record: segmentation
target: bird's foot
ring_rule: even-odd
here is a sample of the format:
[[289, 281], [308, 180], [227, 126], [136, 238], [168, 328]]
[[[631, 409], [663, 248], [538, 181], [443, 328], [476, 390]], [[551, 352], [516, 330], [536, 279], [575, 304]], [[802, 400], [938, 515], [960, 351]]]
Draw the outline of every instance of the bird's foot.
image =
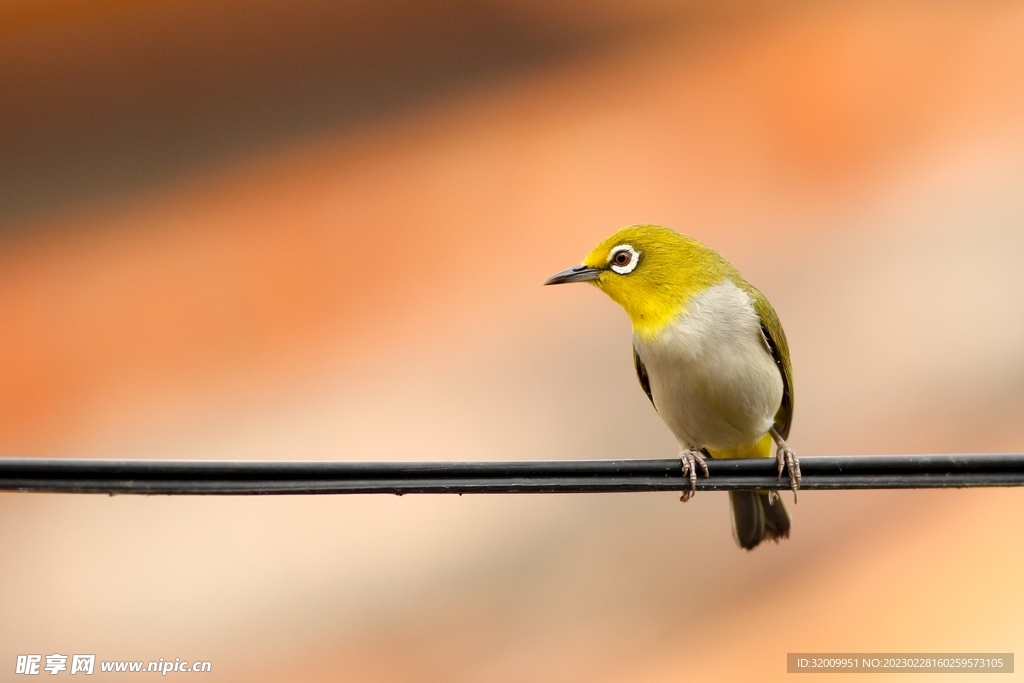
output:
[[796, 502], [797, 496], [797, 491], [801, 482], [801, 474], [799, 461], [794, 452], [773, 427], [770, 433], [777, 445], [776, 457], [778, 468], [778, 476], [780, 479], [784, 471], [788, 473], [790, 479], [791, 489], [794, 494], [794, 502]]
[[692, 449], [681, 452], [679, 456], [682, 464], [682, 475], [684, 479], [688, 477], [690, 484], [690, 489], [682, 491], [680, 501], [685, 503], [694, 495], [696, 490], [697, 468], [701, 469], [705, 477], [709, 477], [709, 471], [703, 454]]

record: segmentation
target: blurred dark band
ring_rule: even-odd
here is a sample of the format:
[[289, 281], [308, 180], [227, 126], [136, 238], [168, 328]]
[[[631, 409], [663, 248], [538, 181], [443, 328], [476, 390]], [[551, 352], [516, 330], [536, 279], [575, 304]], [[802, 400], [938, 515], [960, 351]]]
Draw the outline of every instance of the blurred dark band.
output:
[[[465, 462], [214, 461], [104, 460], [86, 459], [0, 458], [0, 490], [27, 492], [178, 495], [360, 494], [466, 493], [576, 493], [676, 491], [689, 487], [681, 476], [680, 462], [675, 459], [635, 460]], [[995, 487], [1024, 485], [1024, 454], [975, 454], [967, 455], [825, 456], [801, 458], [802, 490]], [[760, 460], [708, 460], [710, 478], [698, 477], [697, 490], [740, 490], [789, 489], [789, 478], [778, 479], [774, 459]]]

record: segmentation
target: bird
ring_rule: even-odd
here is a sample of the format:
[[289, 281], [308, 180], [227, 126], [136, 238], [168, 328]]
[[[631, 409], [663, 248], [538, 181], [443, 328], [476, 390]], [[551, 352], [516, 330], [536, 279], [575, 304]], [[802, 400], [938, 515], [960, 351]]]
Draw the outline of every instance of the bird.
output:
[[[786, 471], [795, 498], [801, 479], [798, 457], [786, 442], [792, 422], [794, 399], [793, 374], [788, 344], [780, 319], [766, 297], [750, 283], [722, 255], [696, 239], [660, 225], [640, 224], [623, 228], [599, 243], [580, 264], [557, 273], [546, 280], [545, 285], [586, 282], [596, 286], [624, 309], [632, 324], [634, 365], [640, 386], [679, 444], [682, 476], [689, 481], [680, 498], [685, 503], [695, 493], [698, 467], [706, 478], [709, 474], [705, 458], [771, 458], [774, 443], [779, 479]], [[765, 540], [778, 541], [789, 536], [790, 518], [776, 491], [734, 491], [730, 493], [734, 538], [740, 547], [750, 551]]]

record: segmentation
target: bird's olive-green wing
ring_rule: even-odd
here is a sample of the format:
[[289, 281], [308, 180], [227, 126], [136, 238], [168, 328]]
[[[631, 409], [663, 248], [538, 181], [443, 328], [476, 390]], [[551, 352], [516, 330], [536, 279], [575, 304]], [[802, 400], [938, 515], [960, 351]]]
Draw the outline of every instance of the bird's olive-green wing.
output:
[[633, 354], [634, 364], [639, 382], [641, 386], [653, 405], [654, 405], [654, 402], [651, 390], [649, 377], [645, 366], [640, 358], [635, 346], [633, 348]]
[[780, 407], [775, 417], [774, 427], [783, 439], [788, 438], [792, 420], [794, 397], [792, 368], [789, 347], [780, 321], [775, 311], [767, 299], [754, 287], [747, 285], [746, 290], [751, 297], [756, 312], [759, 317], [764, 340], [769, 351], [780, 371], [783, 381], [783, 395]]

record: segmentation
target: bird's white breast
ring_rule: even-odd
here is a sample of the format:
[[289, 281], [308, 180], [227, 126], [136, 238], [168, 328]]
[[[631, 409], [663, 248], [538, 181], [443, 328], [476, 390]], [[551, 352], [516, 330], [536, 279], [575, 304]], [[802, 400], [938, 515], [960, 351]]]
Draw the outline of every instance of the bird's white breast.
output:
[[770, 429], [782, 399], [783, 383], [781, 374], [770, 354], [751, 298], [730, 280], [709, 288], [691, 299], [684, 313], [652, 339], [633, 339], [636, 349], [647, 370], [655, 406], [683, 449], [689, 448], [732, 449], [752, 445]]

